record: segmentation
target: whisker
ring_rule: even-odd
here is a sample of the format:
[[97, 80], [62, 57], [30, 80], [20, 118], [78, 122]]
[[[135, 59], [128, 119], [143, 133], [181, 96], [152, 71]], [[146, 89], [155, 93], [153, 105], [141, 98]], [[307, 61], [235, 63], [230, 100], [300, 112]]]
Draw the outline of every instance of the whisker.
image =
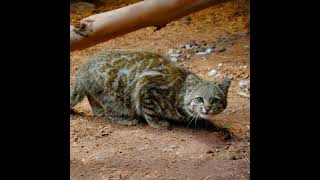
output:
[[188, 127], [191, 123], [196, 117], [192, 117], [194, 118], [188, 123], [187, 127], [188, 129]]
[[188, 114], [187, 120], [186, 118], [184, 121], [184, 122], [188, 122], [190, 118], [192, 118], [195, 114], [193, 111], [191, 115]]
[[188, 116], [184, 121], [185, 122], [186, 122], [193, 116], [189, 115]]
[[196, 116], [195, 122], [195, 126], [196, 128], [197, 119], [198, 121], [198, 116]]

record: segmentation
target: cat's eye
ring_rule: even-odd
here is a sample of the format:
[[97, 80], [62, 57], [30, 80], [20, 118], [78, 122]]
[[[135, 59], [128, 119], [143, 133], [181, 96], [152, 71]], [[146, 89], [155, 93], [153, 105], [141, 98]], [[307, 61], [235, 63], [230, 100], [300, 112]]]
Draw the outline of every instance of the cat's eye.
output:
[[211, 101], [211, 103], [218, 103], [220, 100], [216, 98], [212, 98]]
[[195, 99], [198, 100], [196, 101], [200, 103], [205, 101], [202, 100], [204, 99], [200, 97], [199, 97]]

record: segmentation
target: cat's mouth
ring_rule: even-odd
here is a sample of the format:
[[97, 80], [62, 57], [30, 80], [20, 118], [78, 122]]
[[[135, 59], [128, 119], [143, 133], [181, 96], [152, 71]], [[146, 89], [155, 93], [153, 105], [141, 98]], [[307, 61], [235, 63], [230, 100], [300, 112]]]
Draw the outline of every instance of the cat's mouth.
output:
[[210, 120], [210, 119], [214, 118], [212, 117], [220, 113], [220, 111], [211, 111], [209, 112], [200, 112], [199, 114], [201, 118]]
[[204, 119], [208, 119], [207, 120], [211, 119], [214, 114], [212, 113], [206, 113], [200, 112], [200, 117]]

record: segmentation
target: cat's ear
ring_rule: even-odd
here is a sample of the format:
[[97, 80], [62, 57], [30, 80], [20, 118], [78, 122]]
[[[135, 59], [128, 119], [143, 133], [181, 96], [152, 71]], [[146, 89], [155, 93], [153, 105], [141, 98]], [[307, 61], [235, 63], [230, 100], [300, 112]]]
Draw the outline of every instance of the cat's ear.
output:
[[186, 84], [188, 88], [188, 90], [191, 90], [195, 88], [195, 86], [196, 88], [198, 84], [202, 82], [201, 81], [196, 75], [192, 74], [191, 74], [187, 76], [186, 79]]
[[219, 82], [218, 86], [219, 84], [219, 86], [222, 90], [225, 95], [227, 95], [229, 87], [230, 87], [231, 81], [230, 79], [226, 78], [224, 79], [220, 82]]

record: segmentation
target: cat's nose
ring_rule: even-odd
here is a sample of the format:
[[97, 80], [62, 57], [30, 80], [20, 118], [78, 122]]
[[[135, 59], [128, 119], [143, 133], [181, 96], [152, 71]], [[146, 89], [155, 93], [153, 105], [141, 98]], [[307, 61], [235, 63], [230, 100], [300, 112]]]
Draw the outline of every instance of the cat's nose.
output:
[[208, 112], [211, 110], [211, 107], [204, 107], [205, 111]]

